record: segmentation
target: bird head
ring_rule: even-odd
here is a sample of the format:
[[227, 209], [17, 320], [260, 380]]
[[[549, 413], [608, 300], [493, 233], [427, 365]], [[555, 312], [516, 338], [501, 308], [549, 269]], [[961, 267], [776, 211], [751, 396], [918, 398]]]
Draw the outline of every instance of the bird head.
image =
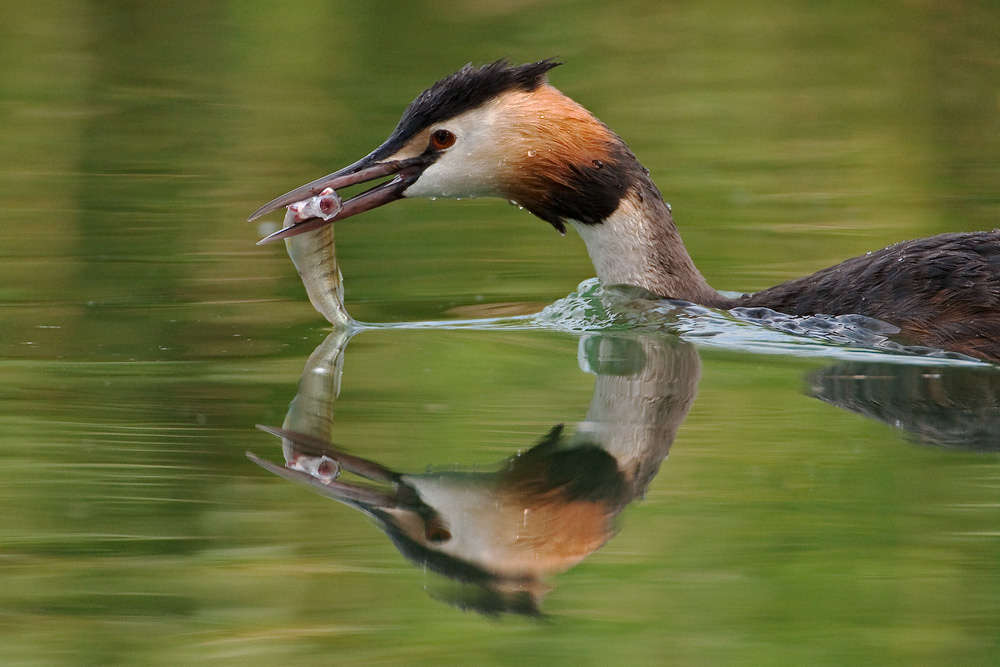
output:
[[478, 68], [468, 65], [425, 90], [407, 107], [394, 131], [382, 145], [357, 162], [278, 197], [256, 211], [249, 220], [328, 192], [384, 178], [389, 179], [339, 204], [333, 215], [300, 216], [290, 225], [263, 239], [262, 243], [300, 234], [406, 197], [447, 198], [498, 197], [512, 201], [564, 232], [567, 220], [596, 225], [613, 213], [632, 185], [645, 173], [623, 141], [584, 108], [547, 83], [547, 73], [559, 64], [549, 59], [517, 66], [502, 60]]

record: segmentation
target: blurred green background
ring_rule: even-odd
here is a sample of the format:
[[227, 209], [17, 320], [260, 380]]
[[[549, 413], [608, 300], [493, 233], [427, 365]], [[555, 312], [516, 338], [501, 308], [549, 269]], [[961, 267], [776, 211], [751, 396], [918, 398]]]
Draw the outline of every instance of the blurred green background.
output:
[[[594, 112], [628, 142], [670, 202], [688, 248], [714, 287], [755, 290], [902, 239], [998, 227], [1000, 209], [1000, 7], [994, 2], [297, 2], [64, 2], [7, 3], [0, 14], [0, 272], [0, 663], [7, 665], [346, 664], [639, 664], [991, 665], [1000, 649], [1000, 471], [996, 457], [916, 447], [892, 430], [801, 395], [804, 374], [822, 363], [742, 352], [704, 351], [699, 397], [646, 501], [627, 510], [619, 537], [557, 581], [544, 606], [551, 622], [490, 622], [433, 600], [427, 574], [410, 567], [363, 517], [259, 470], [243, 458], [245, 448], [277, 461], [277, 442], [252, 426], [281, 423], [306, 358], [326, 334], [281, 246], [254, 247], [262, 232], [245, 217], [270, 198], [359, 158], [381, 142], [415, 94], [468, 61], [562, 59], [550, 81]], [[594, 381], [576, 365], [576, 338], [551, 332], [363, 332], [349, 346], [336, 424], [339, 442], [395, 468], [422, 471], [428, 464], [488, 466], [536, 442], [553, 424], [584, 419]], [[374, 322], [448, 319], [452, 308], [494, 302], [552, 302], [594, 274], [581, 241], [499, 201], [402, 201], [346, 223], [336, 233], [350, 312]]]

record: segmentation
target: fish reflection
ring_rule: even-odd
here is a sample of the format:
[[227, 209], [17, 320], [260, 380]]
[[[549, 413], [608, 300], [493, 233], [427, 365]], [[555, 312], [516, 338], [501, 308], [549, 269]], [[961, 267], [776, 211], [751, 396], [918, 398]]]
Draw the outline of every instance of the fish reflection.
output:
[[809, 379], [809, 392], [812, 396], [843, 409], [903, 430], [912, 440], [927, 444], [977, 451], [1000, 451], [1000, 373], [996, 367], [933, 366], [865, 362], [846, 362], [828, 367], [812, 374]]
[[550, 590], [546, 577], [569, 569], [606, 543], [616, 533], [616, 517], [630, 502], [642, 496], [661, 465], [693, 401], [700, 374], [700, 360], [693, 346], [671, 337], [631, 337], [593, 336], [580, 339], [580, 367], [597, 375], [594, 395], [585, 420], [571, 432], [557, 424], [529, 450], [502, 461], [495, 472], [398, 472], [370, 460], [347, 454], [329, 443], [332, 405], [338, 392], [344, 350], [351, 333], [335, 332], [312, 355], [283, 429], [264, 428], [282, 439], [285, 464], [280, 466], [248, 453], [250, 459], [277, 475], [306, 484], [322, 494], [369, 514], [402, 554], [415, 563], [463, 584], [451, 592], [448, 602], [489, 614], [510, 613], [537, 615], [544, 595]]

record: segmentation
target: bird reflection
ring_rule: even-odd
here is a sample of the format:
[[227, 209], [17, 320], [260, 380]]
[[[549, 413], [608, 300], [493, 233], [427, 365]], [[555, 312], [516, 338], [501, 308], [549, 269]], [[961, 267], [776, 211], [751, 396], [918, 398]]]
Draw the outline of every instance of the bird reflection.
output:
[[500, 462], [495, 471], [405, 473], [392, 470], [374, 461], [347, 454], [329, 442], [332, 406], [338, 392], [344, 351], [352, 333], [337, 330], [312, 354], [283, 429], [262, 428], [282, 438], [285, 465], [280, 466], [248, 453], [250, 459], [279, 476], [307, 484], [315, 490], [369, 515], [406, 558], [462, 584], [449, 592], [448, 602], [489, 614], [512, 613], [538, 616], [542, 599], [550, 589], [546, 577], [571, 568], [606, 543], [616, 532], [618, 514], [633, 500], [642, 497], [665, 457], [694, 399], [700, 373], [700, 361], [694, 347], [673, 337], [593, 336], [580, 339], [580, 367], [597, 375], [594, 395], [586, 419], [571, 430], [557, 424], [530, 449]]
[[[596, 375], [595, 390], [585, 420], [569, 428], [556, 424], [528, 450], [499, 462], [493, 471], [402, 472], [351, 454], [332, 444], [333, 406], [339, 393], [345, 348], [358, 328], [337, 329], [311, 355], [282, 428], [260, 427], [281, 438], [285, 464], [278, 465], [248, 452], [249, 459], [275, 474], [306, 485], [371, 517], [398, 550], [416, 565], [442, 574], [454, 584], [442, 597], [450, 603], [491, 615], [510, 613], [538, 616], [543, 598], [550, 591], [549, 577], [574, 566], [615, 536], [618, 515], [631, 501], [642, 497], [663, 462], [695, 398], [702, 365], [695, 347], [673, 336], [641, 334], [591, 335], [580, 338], [578, 359], [582, 370]], [[843, 409], [900, 428], [920, 442], [971, 450], [1000, 451], [1000, 375], [994, 367], [933, 366], [891, 363], [841, 362], [809, 375], [809, 394]]]
[[864, 362], [845, 362], [825, 368], [810, 375], [808, 391], [812, 396], [843, 409], [900, 429], [912, 440], [925, 444], [975, 451], [1000, 451], [1000, 369], [993, 367], [936, 366]]

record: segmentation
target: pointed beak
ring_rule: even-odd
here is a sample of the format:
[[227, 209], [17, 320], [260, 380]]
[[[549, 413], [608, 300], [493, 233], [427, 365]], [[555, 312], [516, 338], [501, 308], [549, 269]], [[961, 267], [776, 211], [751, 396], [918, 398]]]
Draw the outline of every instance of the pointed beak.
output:
[[433, 159], [427, 154], [405, 159], [381, 161], [376, 158], [378, 150], [355, 163], [335, 172], [293, 190], [267, 203], [252, 214], [248, 220], [253, 221], [267, 214], [319, 195], [328, 188], [335, 192], [339, 189], [385, 177], [393, 176], [390, 180], [381, 183], [343, 202], [339, 211], [334, 215], [327, 217], [310, 217], [283, 228], [259, 241], [258, 245], [304, 233], [375, 208], [402, 198], [406, 189], [416, 180]]
[[[400, 476], [379, 464], [332, 449], [330, 444], [312, 436], [284, 429], [258, 425], [259, 429], [281, 438], [286, 445], [290, 445], [290, 451], [286, 453], [287, 464], [280, 466], [246, 451], [247, 457], [256, 464], [278, 476], [305, 484], [323, 495], [368, 512], [377, 508], [392, 508], [400, 505], [398, 490], [385, 489], [370, 485], [344, 482], [337, 479], [341, 470], [356, 474], [368, 480], [398, 486]], [[320, 464], [324, 462], [332, 465], [332, 474], [323, 474]]]
[[349, 484], [333, 480], [328, 481], [322, 480], [306, 472], [284, 466], [280, 466], [259, 457], [249, 451], [245, 454], [252, 462], [280, 477], [307, 485], [320, 494], [366, 511], [376, 508], [395, 507], [395, 500], [392, 495], [364, 486], [356, 484]]
[[[395, 523], [384, 510], [397, 510], [417, 516], [422, 520], [426, 539], [435, 542], [451, 539], [451, 533], [437, 512], [420, 498], [420, 494], [405, 481], [404, 476], [373, 461], [354, 456], [332, 448], [330, 444], [313, 436], [289, 430], [258, 425], [259, 429], [281, 438], [285, 447], [286, 465], [281, 467], [248, 451], [246, 455], [251, 461], [280, 477], [305, 484], [318, 493], [363, 511], [385, 524]], [[383, 486], [344, 482], [337, 479], [342, 470]]]

